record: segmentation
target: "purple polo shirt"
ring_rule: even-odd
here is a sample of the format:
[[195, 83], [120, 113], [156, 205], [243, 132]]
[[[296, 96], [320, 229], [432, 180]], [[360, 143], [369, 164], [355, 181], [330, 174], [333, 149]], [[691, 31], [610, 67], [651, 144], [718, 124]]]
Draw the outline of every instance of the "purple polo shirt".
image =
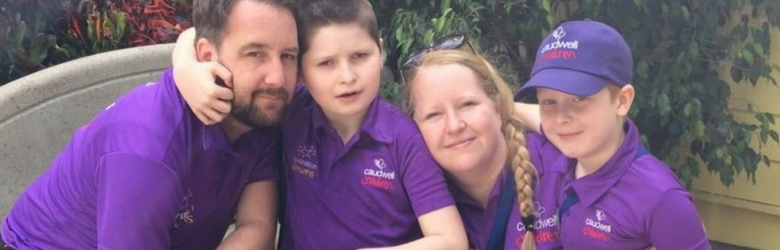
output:
[[[534, 133], [526, 133], [527, 145], [531, 158], [531, 162], [537, 169], [539, 181], [534, 183], [535, 203], [535, 238], [537, 245], [537, 249], [543, 250], [552, 249], [563, 249], [559, 239], [557, 223], [557, 196], [563, 176], [557, 173], [547, 174], [548, 168], [554, 164], [565, 164], [565, 158], [557, 148], [546, 140], [542, 135]], [[486, 250], [491, 232], [499, 206], [501, 189], [510, 188], [506, 183], [505, 175], [513, 173], [507, 168], [499, 176], [489, 196], [487, 207], [483, 209], [480, 204], [454, 185], [451, 188], [468, 236], [470, 249]], [[512, 206], [508, 221], [500, 222], [505, 224], [506, 235], [504, 239], [504, 249], [519, 249], [526, 232], [519, 209], [516, 194], [512, 200]]]
[[625, 139], [616, 153], [602, 168], [591, 174], [575, 180], [573, 174], [575, 161], [570, 159], [566, 165], [552, 165], [559, 172], [568, 172], [564, 176], [564, 182], [558, 197], [559, 204], [563, 204], [567, 195], [566, 190], [572, 189], [580, 199], [561, 217], [561, 240], [565, 249], [646, 249], [652, 245], [659, 249], [710, 249], [702, 224], [691, 197], [668, 167], [654, 156], [647, 154], [637, 157], [641, 143], [637, 129], [631, 120], [627, 120], [624, 127], [626, 131]]
[[5, 219], [2, 228], [2, 239], [15, 248], [23, 249], [213, 249], [219, 244], [234, 216], [237, 202], [247, 182], [277, 180], [280, 161], [278, 132], [271, 130], [253, 130], [243, 136], [232, 146], [220, 126], [204, 126], [192, 113], [174, 85], [171, 70], [165, 72], [159, 81], [139, 86], [102, 111], [88, 124], [77, 130], [71, 141], [57, 157], [49, 169], [27, 188], [17, 201]]
[[374, 99], [358, 132], [345, 144], [334, 129], [328, 123], [324, 113], [305, 89], [299, 88], [292, 102], [290, 112], [283, 122], [283, 149], [287, 191], [285, 212], [280, 239], [280, 249], [354, 249], [364, 247], [376, 247], [400, 245], [423, 237], [417, 218], [429, 212], [454, 204], [442, 172], [430, 154], [415, 124], [398, 109], [378, 98]]

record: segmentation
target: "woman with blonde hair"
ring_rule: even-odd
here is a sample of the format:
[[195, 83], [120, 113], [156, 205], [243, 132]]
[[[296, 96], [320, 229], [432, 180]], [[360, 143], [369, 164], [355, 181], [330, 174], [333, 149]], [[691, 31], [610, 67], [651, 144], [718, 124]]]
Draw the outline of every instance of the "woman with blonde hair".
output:
[[467, 230], [470, 247], [477, 249], [562, 249], [557, 231], [557, 203], [555, 197], [558, 181], [555, 174], [545, 175], [545, 170], [533, 168], [565, 160], [557, 149], [538, 134], [523, 132], [523, 122], [514, 115], [515, 105], [512, 91], [492, 65], [472, 49], [464, 35], [453, 35], [439, 39], [427, 48], [413, 52], [403, 66], [402, 71], [406, 96], [403, 108], [416, 122], [431, 153], [447, 174], [458, 208]]

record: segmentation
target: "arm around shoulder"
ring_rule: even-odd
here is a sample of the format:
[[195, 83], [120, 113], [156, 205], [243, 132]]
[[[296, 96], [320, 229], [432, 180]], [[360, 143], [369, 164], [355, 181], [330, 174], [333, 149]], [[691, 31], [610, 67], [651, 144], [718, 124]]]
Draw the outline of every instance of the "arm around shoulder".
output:
[[528, 130], [533, 132], [540, 133], [541, 117], [539, 108], [539, 104], [529, 104], [516, 102], [514, 110], [514, 116], [523, 122], [524, 128]]
[[229, 100], [233, 99], [233, 94], [231, 89], [216, 84], [217, 76], [228, 86], [232, 86], [232, 75], [228, 69], [215, 61], [199, 61], [196, 46], [196, 32], [194, 28], [190, 28], [180, 34], [178, 38], [172, 54], [172, 58], [174, 81], [177, 88], [198, 119], [208, 125], [218, 123], [227, 116], [231, 108]]

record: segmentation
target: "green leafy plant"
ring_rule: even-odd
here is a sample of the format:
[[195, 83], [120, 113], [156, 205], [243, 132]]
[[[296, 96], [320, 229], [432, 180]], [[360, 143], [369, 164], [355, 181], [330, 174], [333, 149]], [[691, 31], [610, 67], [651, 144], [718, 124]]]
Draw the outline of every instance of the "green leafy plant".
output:
[[84, 54], [88, 55], [116, 49], [162, 43], [173, 42], [181, 31], [191, 26], [190, 15], [191, 11], [190, 0], [130, 0], [104, 1], [93, 0], [89, 1], [81, 1], [78, 6], [66, 8], [68, 20], [67, 31], [63, 44], [65, 49], [59, 50], [67, 56]]
[[[0, 15], [0, 85], [9, 79], [14, 79], [38, 70], [44, 68], [45, 60], [48, 56], [49, 49], [53, 47], [56, 41], [56, 37], [45, 33], [47, 12], [53, 6], [34, 2], [20, 2], [16, 3], [8, 2], [0, 2], [0, 9], [2, 12]], [[30, 11], [37, 8], [40, 11]]]
[[190, 16], [191, 10], [191, 0], [119, 0], [115, 1], [99, 0], [9, 0], [0, 2], [0, 53], [0, 85], [49, 66], [84, 56], [122, 48], [161, 43], [173, 42], [181, 31], [191, 26]]
[[[780, 27], [780, 3], [776, 1], [752, 0], [626, 1], [622, 0], [506, 0], [374, 1], [388, 55], [387, 66], [396, 70], [410, 50], [426, 45], [435, 38], [455, 32], [470, 34], [474, 44], [490, 58], [516, 87], [528, 80], [536, 49], [546, 34], [561, 21], [590, 18], [610, 24], [623, 34], [633, 52], [635, 67], [634, 83], [638, 94], [630, 115], [642, 132], [642, 138], [649, 150], [667, 163], [689, 189], [694, 178], [698, 177], [702, 169], [719, 174], [721, 182], [727, 186], [732, 185], [736, 176], [743, 174], [754, 183], [759, 165], [771, 165], [768, 156], [762, 150], [769, 143], [779, 143], [774, 118], [770, 113], [757, 112], [755, 124], [738, 121], [729, 110], [730, 84], [718, 77], [720, 68], [730, 69], [730, 79], [739, 84], [758, 84], [760, 79], [776, 85], [771, 73], [780, 68], [766, 61], [770, 46], [769, 31]], [[397, 102], [400, 85], [383, 86], [383, 96]], [[748, 103], [745, 107], [750, 112], [758, 111]], [[757, 139], [759, 148], [749, 147]], [[686, 152], [678, 152], [681, 146], [690, 149]]]

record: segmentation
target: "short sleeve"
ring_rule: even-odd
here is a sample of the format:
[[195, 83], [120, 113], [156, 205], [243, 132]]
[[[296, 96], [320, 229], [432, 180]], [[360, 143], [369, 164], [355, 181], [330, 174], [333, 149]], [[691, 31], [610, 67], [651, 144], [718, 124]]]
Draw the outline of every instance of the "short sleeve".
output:
[[443, 172], [433, 158], [420, 135], [416, 134], [410, 138], [405, 142], [400, 142], [399, 148], [402, 161], [403, 174], [402, 179], [403, 185], [407, 192], [416, 216], [419, 217], [429, 212], [454, 204], [453, 198], [447, 186]]
[[683, 190], [675, 189], [667, 191], [664, 195], [648, 213], [645, 219], [645, 229], [652, 245], [659, 249], [679, 249], [683, 250], [702, 249], [711, 249], [701, 220], [693, 202], [689, 194]]
[[179, 179], [172, 169], [162, 163], [143, 156], [129, 153], [111, 153], [102, 157], [99, 163], [97, 175], [97, 227], [98, 249], [168, 249], [170, 242], [169, 231], [172, 226], [182, 194]]

